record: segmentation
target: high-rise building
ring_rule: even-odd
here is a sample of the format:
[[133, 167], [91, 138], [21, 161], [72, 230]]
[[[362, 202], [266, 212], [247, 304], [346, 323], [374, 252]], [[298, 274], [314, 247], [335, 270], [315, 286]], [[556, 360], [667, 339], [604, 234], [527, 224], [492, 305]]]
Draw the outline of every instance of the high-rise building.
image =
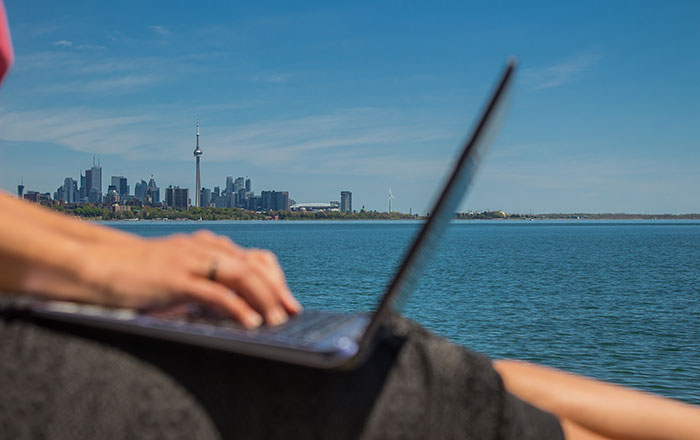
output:
[[248, 206], [247, 204], [247, 209], [253, 211], [258, 211], [262, 209], [262, 201], [261, 196], [252, 196], [247, 199]]
[[123, 197], [129, 195], [129, 186], [127, 183], [127, 178], [123, 176], [111, 176], [111, 184], [115, 187], [118, 194]]
[[233, 184], [233, 192], [234, 192], [238, 193], [240, 190], [245, 188], [245, 180], [243, 177], [240, 177], [236, 178]]
[[79, 203], [79, 192], [77, 187], [77, 183], [73, 178], [68, 177], [64, 179], [64, 185], [62, 186], [61, 197], [58, 197], [55, 199], [64, 201], [66, 203]]
[[344, 212], [352, 212], [352, 193], [349, 191], [341, 191], [340, 210]]
[[246, 178], [245, 181], [245, 188], [246, 192], [250, 192], [252, 191], [252, 187], [251, 180], [250, 178]]
[[273, 195], [274, 191], [262, 191], [261, 194], [261, 208], [263, 211], [267, 211], [272, 210], [272, 203]]
[[276, 211], [289, 210], [290, 206], [289, 199], [289, 193], [286, 191], [276, 191], [262, 191], [260, 197], [261, 201], [260, 203], [262, 211]]
[[63, 191], [64, 193], [64, 188], [65, 187], [61, 186], [57, 188], [57, 189], [54, 193], [54, 200], [63, 200], [64, 196]]
[[40, 193], [36, 191], [32, 191], [30, 190], [25, 194], [24, 195], [24, 199], [27, 200], [38, 203], [40, 202]]
[[23, 184], [19, 184], [18, 187], [18, 198], [23, 198], [24, 192], [24, 186]]
[[105, 203], [111, 205], [115, 203], [119, 202], [119, 194], [116, 185], [109, 185], [105, 197]]
[[155, 181], [152, 175], [146, 190], [146, 198], [149, 200], [151, 204], [155, 205], [160, 203], [160, 190]]
[[93, 157], [93, 165], [90, 170], [86, 170], [86, 197], [90, 203], [102, 203], [102, 169], [99, 162], [95, 163], [95, 159]]
[[98, 160], [97, 164], [96, 166], [93, 160], [92, 175], [92, 184], [91, 189], [93, 188], [97, 190], [98, 196], [98, 203], [101, 203], [102, 193], [102, 169]]
[[181, 188], [178, 186], [173, 187], [171, 184], [165, 191], [165, 202], [168, 207], [179, 209], [187, 209], [189, 206], [189, 190], [186, 188]]
[[85, 171], [85, 197], [87, 198], [88, 195], [92, 186], [92, 170], [89, 169]]
[[80, 203], [84, 203], [86, 201], [87, 197], [88, 190], [87, 185], [87, 179], [86, 175], [83, 175], [81, 170], [80, 175], [80, 180], [79, 197]]
[[97, 188], [92, 187], [89, 192], [87, 199], [89, 203], [96, 204], [102, 203], [102, 195], [97, 189]]
[[225, 192], [230, 193], [234, 192], [233, 191], [233, 178], [232, 176], [228, 176], [227, 175], [226, 180]]
[[206, 188], [202, 188], [200, 198], [200, 202], [202, 207], [209, 207], [211, 204], [211, 198], [212, 194], [211, 190]]
[[287, 211], [290, 209], [289, 198], [289, 193], [286, 191], [279, 192], [275, 192], [274, 203], [273, 210], [278, 211]]
[[148, 185], [144, 180], [141, 180], [141, 181], [135, 184], [135, 188], [134, 195], [136, 199], [143, 203], [146, 201]]
[[199, 145], [199, 122], [197, 119], [196, 130], [196, 147], [193, 153], [196, 159], [196, 177], [195, 200], [195, 206], [200, 207], [201, 186], [200, 171], [200, 158], [203, 153]]

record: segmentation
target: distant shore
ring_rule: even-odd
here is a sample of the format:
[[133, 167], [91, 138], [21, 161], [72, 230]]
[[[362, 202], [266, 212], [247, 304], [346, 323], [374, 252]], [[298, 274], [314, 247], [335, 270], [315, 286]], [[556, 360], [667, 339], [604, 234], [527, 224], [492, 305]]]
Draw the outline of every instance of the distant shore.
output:
[[[259, 220], [424, 220], [429, 216], [396, 212], [358, 211], [353, 212], [327, 211], [314, 212], [284, 211], [257, 212], [238, 208], [201, 208], [179, 209], [146, 206], [116, 207], [82, 204], [84, 205], [48, 205], [50, 209], [87, 220], [121, 221], [168, 220], [174, 221]], [[454, 219], [465, 220], [518, 220], [522, 221], [549, 220], [700, 220], [700, 213], [680, 214], [641, 214], [619, 213], [571, 213], [513, 214], [498, 210], [457, 213]]]

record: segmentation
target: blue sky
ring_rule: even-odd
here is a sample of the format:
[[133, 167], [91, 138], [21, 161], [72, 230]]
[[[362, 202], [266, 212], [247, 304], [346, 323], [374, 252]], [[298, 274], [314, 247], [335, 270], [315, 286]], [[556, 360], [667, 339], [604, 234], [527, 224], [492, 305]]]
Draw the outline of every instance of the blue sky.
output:
[[250, 176], [255, 192], [266, 189], [288, 190], [297, 202], [338, 200], [340, 190], [352, 190], [354, 208], [386, 210], [389, 186], [394, 191], [394, 210], [424, 212], [508, 56], [516, 55], [521, 63], [510, 111], [463, 210], [502, 209], [509, 212], [612, 212], [679, 213], [700, 212], [700, 84], [700, 2], [485, 2], [481, 4], [420, 2], [259, 2], [243, 5], [232, 2], [118, 2], [5, 0], [16, 53], [15, 66], [0, 91], [0, 188], [14, 192], [21, 178], [28, 189], [53, 192], [65, 179], [90, 166], [94, 154], [101, 159], [105, 188], [110, 175], [125, 175], [132, 184], [153, 174], [159, 186], [194, 187], [194, 125], [199, 114], [201, 130], [203, 186], [224, 186], [226, 176]]

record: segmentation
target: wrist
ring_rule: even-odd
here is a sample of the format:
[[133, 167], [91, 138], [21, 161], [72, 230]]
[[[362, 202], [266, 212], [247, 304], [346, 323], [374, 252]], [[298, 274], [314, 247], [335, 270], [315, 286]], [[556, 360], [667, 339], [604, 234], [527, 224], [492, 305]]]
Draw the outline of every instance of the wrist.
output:
[[94, 285], [91, 281], [91, 273], [97, 261], [97, 256], [90, 253], [91, 247], [77, 239], [63, 239], [60, 244], [55, 244], [52, 249], [41, 256], [30, 259], [31, 263], [26, 265], [27, 269], [24, 274], [22, 281], [21, 290], [29, 295], [45, 299], [85, 302], [90, 302], [95, 294]]

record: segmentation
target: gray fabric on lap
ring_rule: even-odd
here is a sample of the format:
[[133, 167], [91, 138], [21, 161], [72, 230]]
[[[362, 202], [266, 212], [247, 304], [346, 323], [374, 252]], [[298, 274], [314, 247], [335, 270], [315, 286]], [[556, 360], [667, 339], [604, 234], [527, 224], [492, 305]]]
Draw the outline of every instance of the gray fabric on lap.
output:
[[400, 439], [564, 439], [557, 419], [508, 394], [488, 358], [438, 338], [412, 322], [399, 317], [392, 318], [392, 334], [383, 339], [371, 357], [358, 369], [346, 372], [328, 372], [258, 360], [190, 346], [87, 329], [31, 323], [23, 317], [5, 317], [0, 320], [0, 438], [103, 439], [217, 439], [323, 438]]

